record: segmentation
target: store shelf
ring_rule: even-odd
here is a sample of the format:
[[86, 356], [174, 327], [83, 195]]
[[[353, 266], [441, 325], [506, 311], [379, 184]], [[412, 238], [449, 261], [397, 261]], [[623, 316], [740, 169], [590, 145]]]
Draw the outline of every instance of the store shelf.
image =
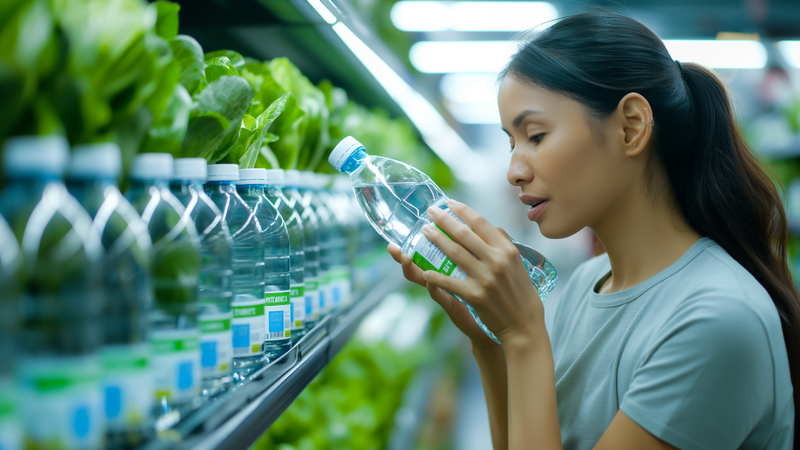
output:
[[[343, 88], [351, 99], [368, 107], [381, 107], [395, 116], [404, 116], [404, 113], [383, 88], [333, 30], [331, 24], [325, 22], [306, 0], [177, 0], [181, 5], [180, 33], [194, 36], [206, 52], [221, 49], [230, 49], [262, 61], [285, 55], [314, 83], [327, 78], [335, 85]], [[327, 8], [407, 82], [424, 95], [430, 97], [411, 77], [407, 69], [376, 35], [346, 0], [320, 0]]]
[[350, 338], [366, 315], [388, 294], [400, 287], [404, 280], [399, 270], [382, 270], [383, 275], [377, 278], [372, 288], [359, 299], [355, 300], [352, 307], [336, 316], [327, 317], [293, 347], [290, 351], [253, 374], [243, 383], [229, 391], [207, 400], [205, 404], [196, 408], [173, 426], [159, 433], [158, 438], [144, 445], [141, 450], [225, 449], [230, 450], [249, 448], [286, 409], [327, 364], [334, 358]]

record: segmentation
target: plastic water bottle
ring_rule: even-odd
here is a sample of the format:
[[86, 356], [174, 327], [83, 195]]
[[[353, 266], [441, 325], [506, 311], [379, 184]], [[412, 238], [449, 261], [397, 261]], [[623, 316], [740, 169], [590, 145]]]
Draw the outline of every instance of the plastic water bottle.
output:
[[67, 187], [93, 219], [92, 225], [100, 237], [104, 251], [103, 264], [103, 281], [105, 298], [103, 310], [103, 346], [101, 351], [107, 442], [107, 447], [119, 448], [140, 445], [153, 434], [151, 415], [154, 403], [151, 395], [141, 394], [153, 392], [153, 369], [150, 350], [147, 339], [148, 333], [147, 313], [152, 301], [149, 258], [151, 247], [150, 238], [137, 212], [121, 193], [116, 184], [122, 165], [120, 150], [115, 143], [101, 143], [73, 148], [67, 179]]
[[230, 386], [233, 363], [233, 353], [231, 323], [232, 315], [231, 310], [232, 292], [231, 288], [232, 262], [232, 237], [220, 210], [204, 191], [203, 184], [207, 179], [207, 161], [202, 158], [182, 158], [175, 160], [173, 179], [170, 185], [171, 191], [185, 207], [195, 226], [200, 242], [201, 263], [199, 277], [199, 308], [198, 322], [200, 330], [201, 365], [203, 378], [202, 389], [204, 395], [212, 395]]
[[299, 214], [302, 221], [304, 234], [304, 277], [305, 309], [305, 329], [310, 331], [321, 319], [321, 314], [319, 290], [319, 225], [318, 218], [313, 209], [303, 204], [303, 197], [298, 188], [300, 181], [300, 172], [296, 170], [286, 170], [285, 175], [283, 192], [290, 206]]
[[[402, 252], [410, 257], [415, 264], [425, 270], [432, 270], [464, 280], [467, 275], [437, 247], [424, 236], [421, 230], [422, 226], [432, 222], [426, 214], [429, 207], [439, 208], [456, 218], [447, 206], [448, 199], [441, 190], [427, 175], [407, 164], [387, 158], [368, 155], [362, 144], [352, 137], [346, 137], [334, 148], [328, 160], [338, 171], [348, 174], [360, 204], [374, 228], [388, 241], [399, 245]], [[542, 300], [554, 288], [557, 278], [555, 268], [538, 252], [511, 239], [519, 250], [532, 282], [536, 287]], [[498, 344], [497, 339], [478, 317], [473, 308], [460, 298], [454, 296], [467, 307], [483, 331]]]
[[287, 228], [281, 215], [266, 196], [265, 189], [267, 182], [265, 169], [240, 169], [238, 191], [241, 197], [253, 212], [253, 217], [259, 226], [264, 246], [264, 267], [265, 277], [264, 294], [266, 327], [265, 352], [268, 361], [272, 361], [291, 349], [291, 312], [290, 243]]
[[184, 207], [170, 191], [168, 184], [173, 174], [173, 157], [164, 153], [147, 153], [136, 156], [131, 173], [131, 187], [127, 197], [139, 213], [152, 241], [151, 262], [151, 275], [154, 299], [149, 315], [150, 329], [149, 338], [155, 370], [155, 397], [162, 417], [173, 417], [171, 410], [180, 410], [190, 405], [200, 395], [201, 377], [198, 316], [198, 284], [200, 264], [199, 243], [196, 230]]
[[319, 187], [314, 172], [300, 172], [299, 192], [301, 193], [303, 205], [313, 210], [317, 217], [319, 228], [318, 235], [319, 257], [319, 279], [320, 313], [321, 317], [328, 315], [333, 309], [331, 278], [331, 233], [332, 223], [331, 214], [319, 198], [318, 191]]
[[328, 283], [330, 287], [334, 311], [339, 311], [349, 307], [352, 302], [352, 296], [351, 267], [349, 257], [349, 210], [346, 205], [341, 203], [339, 198], [333, 191], [333, 186], [327, 189], [325, 187], [332, 183], [330, 177], [322, 174], [316, 174], [320, 188], [316, 191], [320, 200], [329, 212], [331, 225], [330, 232], [330, 267]]
[[0, 198], [0, 212], [7, 219], [20, 245], [24, 263], [25, 281], [21, 308], [22, 320], [17, 368], [18, 398], [21, 406], [25, 443], [29, 448], [48, 448], [55, 442], [63, 449], [98, 449], [103, 447], [104, 434], [100, 361], [97, 353], [101, 345], [102, 333], [100, 316], [103, 299], [101, 290], [102, 250], [99, 236], [92, 228], [92, 219], [69, 192], [61, 180], [70, 156], [66, 140], [59, 136], [14, 138], [6, 141], [3, 156], [7, 184]]
[[232, 236], [232, 268], [231, 285], [233, 296], [231, 305], [232, 317], [231, 325], [232, 335], [234, 381], [239, 382], [265, 364], [264, 349], [265, 332], [264, 301], [264, 246], [259, 226], [253, 218], [253, 212], [238, 194], [239, 168], [237, 164], [217, 164], [208, 166], [208, 179], [205, 185], [205, 192], [220, 210]]
[[294, 344], [305, 335], [305, 288], [304, 277], [305, 271], [304, 267], [305, 259], [304, 249], [305, 243], [303, 223], [300, 214], [292, 206], [296, 203], [285, 196], [282, 190], [284, 183], [284, 171], [280, 169], [268, 169], [266, 173], [267, 179], [266, 196], [282, 216], [288, 232], [290, 248], [290, 274], [291, 284], [290, 288], [291, 312], [290, 320], [291, 324], [291, 339]]
[[20, 310], [20, 291], [22, 286], [21, 271], [22, 260], [20, 250], [16, 238], [5, 220], [0, 216], [0, 352], [3, 356], [0, 360], [0, 448], [17, 450], [23, 448], [22, 425], [19, 400], [17, 396], [17, 389], [14, 383], [14, 372], [18, 355], [19, 335], [21, 323]]

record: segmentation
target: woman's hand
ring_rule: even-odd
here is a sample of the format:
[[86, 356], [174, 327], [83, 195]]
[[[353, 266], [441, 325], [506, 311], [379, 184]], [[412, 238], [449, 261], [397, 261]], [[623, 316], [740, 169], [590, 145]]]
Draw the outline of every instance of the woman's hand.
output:
[[405, 278], [426, 288], [432, 299], [438, 303], [445, 311], [456, 326], [471, 340], [473, 347], [478, 348], [498, 349], [501, 348], [483, 332], [472, 317], [467, 308], [451, 295], [439, 288], [426, 282], [423, 277], [423, 271], [412, 262], [411, 258], [401, 252], [400, 248], [395, 244], [389, 244], [387, 250], [397, 262], [401, 264]]
[[[422, 272], [421, 277], [431, 291], [435, 289], [453, 292], [472, 306], [484, 323], [504, 345], [512, 341], [522, 344], [534, 340], [544, 332], [544, 309], [536, 288], [531, 282], [517, 249], [503, 231], [493, 226], [483, 217], [463, 204], [450, 199], [448, 206], [466, 225], [461, 223], [440, 209], [429, 208], [428, 215], [447, 235], [432, 225], [423, 226], [423, 233], [469, 276], [461, 280], [432, 271]], [[464, 315], [474, 324], [465, 307], [453, 299], [452, 303], [456, 303], [463, 308]]]

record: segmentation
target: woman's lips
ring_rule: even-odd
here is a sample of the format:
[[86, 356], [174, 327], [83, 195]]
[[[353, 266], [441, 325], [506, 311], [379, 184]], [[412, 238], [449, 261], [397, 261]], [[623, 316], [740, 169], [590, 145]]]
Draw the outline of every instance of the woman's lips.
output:
[[547, 206], [549, 203], [548, 199], [539, 203], [534, 203], [535, 206], [532, 206], [530, 210], [528, 211], [527, 216], [530, 221], [535, 221], [539, 217], [542, 212]]

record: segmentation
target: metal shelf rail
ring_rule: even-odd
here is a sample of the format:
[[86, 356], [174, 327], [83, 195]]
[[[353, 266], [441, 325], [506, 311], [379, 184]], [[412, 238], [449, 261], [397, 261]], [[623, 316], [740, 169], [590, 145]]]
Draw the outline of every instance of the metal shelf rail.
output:
[[372, 288], [354, 301], [353, 306], [337, 315], [326, 317], [288, 352], [250, 376], [247, 381], [221, 394], [206, 400], [173, 426], [160, 432], [157, 438], [145, 444], [140, 450], [229, 449], [247, 449], [260, 437], [317, 375], [338, 353], [351, 337], [363, 319], [386, 295], [399, 288], [405, 280], [399, 270], [390, 270], [384, 265]]

